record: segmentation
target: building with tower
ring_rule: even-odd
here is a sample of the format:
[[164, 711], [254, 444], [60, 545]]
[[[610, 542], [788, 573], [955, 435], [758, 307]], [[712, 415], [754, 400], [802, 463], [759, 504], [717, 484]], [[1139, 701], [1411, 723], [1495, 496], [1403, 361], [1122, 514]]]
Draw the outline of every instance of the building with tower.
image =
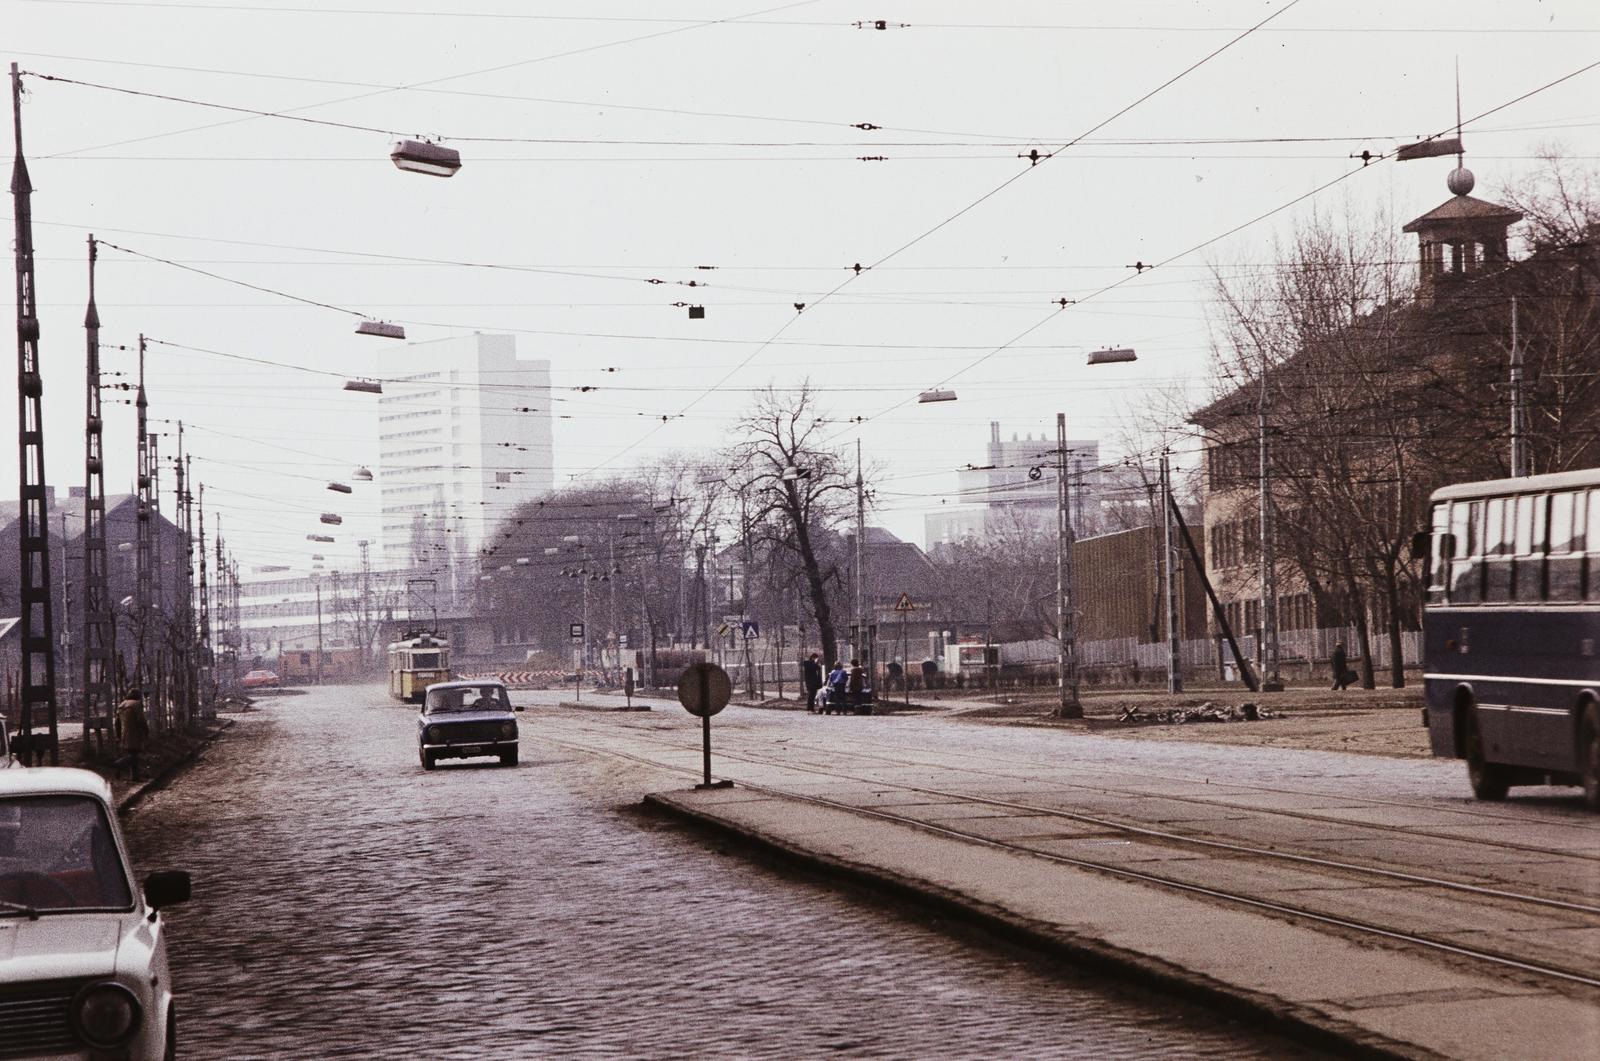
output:
[[[1586, 467], [1600, 462], [1600, 308], [1600, 254], [1594, 229], [1534, 246], [1522, 260], [1511, 257], [1508, 236], [1521, 211], [1473, 197], [1474, 175], [1459, 164], [1446, 183], [1452, 197], [1402, 227], [1418, 239], [1415, 278], [1394, 271], [1393, 263], [1327, 259], [1295, 263], [1297, 282], [1316, 276], [1348, 278], [1349, 287], [1296, 288], [1306, 309], [1279, 325], [1297, 338], [1266, 356], [1243, 350], [1232, 367], [1241, 383], [1190, 417], [1205, 440], [1203, 484], [1205, 565], [1233, 629], [1260, 646], [1275, 625], [1284, 660], [1325, 658], [1334, 638], [1347, 639], [1351, 659], [1393, 661], [1402, 658], [1405, 634], [1420, 626], [1420, 589], [1409, 559], [1410, 534], [1427, 526], [1428, 495], [1445, 484]], [[1513, 434], [1528, 459], [1520, 472], [1512, 467]], [[1269, 579], [1262, 543], [1276, 559]]]

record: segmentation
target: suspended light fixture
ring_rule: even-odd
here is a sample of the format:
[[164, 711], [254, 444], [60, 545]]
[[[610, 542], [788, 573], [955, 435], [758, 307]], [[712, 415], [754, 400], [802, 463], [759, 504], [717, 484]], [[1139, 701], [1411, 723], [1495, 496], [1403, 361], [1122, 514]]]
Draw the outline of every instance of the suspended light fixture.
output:
[[328, 490], [345, 494], [349, 494], [353, 492], [352, 487], [346, 484], [338, 482], [329, 482], [327, 486]]
[[454, 175], [462, 166], [459, 150], [421, 140], [401, 139], [394, 144], [390, 156], [396, 167], [404, 171], [447, 178]]
[[320, 534], [308, 534], [306, 537], [308, 541], [323, 543], [334, 543], [335, 539], [333, 536]]
[[919, 393], [918, 403], [929, 403], [953, 401], [957, 400], [957, 395], [955, 391], [947, 389], [932, 389]]
[[529, 558], [523, 557], [515, 559], [516, 566], [528, 566], [530, 562]]
[[370, 320], [364, 320], [359, 322], [355, 330], [357, 334], [405, 340], [406, 336], [403, 326], [389, 322]]
[[314, 561], [321, 561], [325, 559], [325, 556], [322, 554], [312, 554], [311, 559]]
[[363, 466], [355, 469], [352, 475], [353, 478], [359, 481], [373, 481], [374, 477], [373, 473], [367, 468]]
[[785, 467], [781, 473], [780, 478], [784, 481], [795, 481], [810, 477], [810, 471], [807, 469], [802, 469], [792, 464]]
[[344, 382], [343, 390], [350, 391], [379, 394], [383, 393], [381, 381], [366, 379], [355, 379]]
[[342, 517], [334, 513], [323, 513], [320, 517], [320, 522], [324, 524], [334, 525], [338, 525], [342, 524]]
[[1088, 355], [1087, 364], [1093, 365], [1112, 363], [1132, 362], [1138, 360], [1135, 350], [1131, 348], [1109, 348], [1092, 352]]

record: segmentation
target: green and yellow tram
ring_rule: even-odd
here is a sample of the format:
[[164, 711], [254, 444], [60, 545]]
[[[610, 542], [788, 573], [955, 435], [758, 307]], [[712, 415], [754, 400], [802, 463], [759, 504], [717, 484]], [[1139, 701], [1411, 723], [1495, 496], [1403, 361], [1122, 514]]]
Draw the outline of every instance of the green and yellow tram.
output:
[[405, 702], [421, 703], [428, 685], [451, 680], [448, 641], [425, 633], [409, 639], [395, 642], [388, 646], [389, 691], [392, 697]]

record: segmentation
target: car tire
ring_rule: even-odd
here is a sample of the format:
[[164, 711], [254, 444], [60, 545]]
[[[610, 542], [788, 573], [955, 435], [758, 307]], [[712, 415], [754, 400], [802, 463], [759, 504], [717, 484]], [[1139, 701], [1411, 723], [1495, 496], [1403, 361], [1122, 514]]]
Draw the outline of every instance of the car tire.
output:
[[436, 760], [433, 754], [424, 750], [419, 753], [421, 764], [424, 770], [433, 770], [436, 764]]
[[512, 767], [517, 765], [518, 761], [518, 750], [515, 750], [499, 753], [499, 761], [502, 766]]
[[1584, 708], [1580, 718], [1578, 751], [1579, 761], [1579, 774], [1585, 806], [1592, 811], [1600, 811], [1600, 704], [1591, 701]]
[[1463, 746], [1468, 766], [1469, 782], [1476, 798], [1485, 801], [1500, 801], [1506, 798], [1510, 785], [1508, 769], [1502, 765], [1490, 763], [1485, 760], [1481, 732], [1478, 722], [1476, 709], [1469, 707], [1462, 715], [1465, 729], [1463, 736]]

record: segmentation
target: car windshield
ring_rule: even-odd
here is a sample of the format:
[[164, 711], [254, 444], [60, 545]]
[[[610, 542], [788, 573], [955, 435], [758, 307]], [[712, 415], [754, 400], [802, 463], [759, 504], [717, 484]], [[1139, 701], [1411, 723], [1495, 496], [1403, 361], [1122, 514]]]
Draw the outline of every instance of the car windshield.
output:
[[129, 882], [102, 803], [89, 796], [18, 796], [0, 799], [0, 916], [79, 910], [128, 910], [133, 904]]
[[444, 689], [429, 689], [426, 698], [426, 710], [428, 714], [444, 712], [492, 710], [509, 711], [510, 707], [504, 687], [495, 685], [456, 687]]

